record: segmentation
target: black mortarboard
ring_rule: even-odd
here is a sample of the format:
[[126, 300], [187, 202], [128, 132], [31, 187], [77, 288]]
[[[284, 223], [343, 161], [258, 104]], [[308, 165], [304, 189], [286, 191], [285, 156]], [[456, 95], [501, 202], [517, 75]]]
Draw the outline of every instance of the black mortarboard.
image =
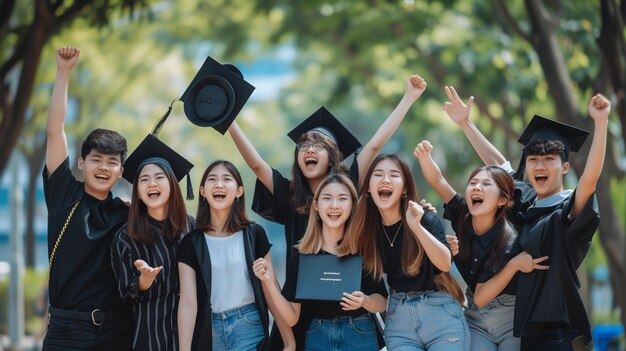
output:
[[[534, 115], [530, 122], [522, 133], [518, 140], [522, 145], [526, 145], [533, 141], [541, 140], [546, 141], [552, 141], [557, 140], [562, 142], [565, 148], [564, 152], [565, 160], [568, 159], [570, 151], [577, 152], [584, 143], [590, 132], [585, 130], [566, 124], [552, 120], [546, 118], [538, 115]], [[526, 153], [524, 152], [520, 161], [520, 165], [516, 173], [516, 178], [519, 179], [523, 178], [523, 171], [526, 157]]]
[[326, 108], [322, 106], [314, 113], [289, 132], [288, 135], [296, 144], [301, 136], [312, 130], [320, 132], [335, 141], [344, 158], [348, 157], [363, 145], [351, 134], [349, 130], [342, 125], [337, 118], [330, 113]]
[[202, 127], [212, 127], [222, 134], [226, 132], [233, 121], [256, 88], [243, 79], [243, 75], [235, 66], [228, 64], [223, 65], [208, 56], [202, 66], [180, 99], [184, 104], [184, 113], [191, 122]]
[[156, 164], [171, 169], [179, 182], [187, 175], [187, 200], [193, 199], [193, 191], [191, 187], [191, 182], [189, 172], [193, 168], [193, 164], [191, 163], [152, 134], [149, 134], [130, 155], [124, 164], [124, 168], [123, 177], [132, 184], [134, 181], [138, 171], [143, 166], [147, 164]]

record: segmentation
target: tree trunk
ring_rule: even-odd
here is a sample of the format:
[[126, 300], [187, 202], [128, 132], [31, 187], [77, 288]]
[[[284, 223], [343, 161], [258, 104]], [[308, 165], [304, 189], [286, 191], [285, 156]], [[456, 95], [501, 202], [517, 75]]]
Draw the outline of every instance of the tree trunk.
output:
[[[37, 70], [43, 48], [49, 35], [50, 25], [47, 1], [41, 0], [37, 0], [36, 3], [33, 24], [28, 33], [27, 38], [28, 45], [26, 47], [17, 89], [13, 102], [4, 100], [2, 102], [3, 106], [10, 103], [12, 107], [10, 110], [3, 108], [3, 111], [9, 112], [9, 114], [4, 114], [0, 126], [0, 174], [5, 168], [10, 156], [11, 152], [17, 141], [24, 125], [25, 116], [33, 89]], [[6, 93], [5, 98], [11, 95]], [[6, 77], [1, 77], [4, 81]]]
[[42, 142], [34, 147], [32, 154], [28, 155], [29, 175], [26, 200], [26, 234], [25, 232], [26, 242], [25, 248], [26, 264], [27, 267], [35, 267], [36, 264], [35, 259], [36, 258], [35, 251], [36, 245], [35, 220], [37, 183], [41, 178], [41, 172], [45, 157], [46, 149], [46, 143], [45, 138], [38, 138], [42, 140]]

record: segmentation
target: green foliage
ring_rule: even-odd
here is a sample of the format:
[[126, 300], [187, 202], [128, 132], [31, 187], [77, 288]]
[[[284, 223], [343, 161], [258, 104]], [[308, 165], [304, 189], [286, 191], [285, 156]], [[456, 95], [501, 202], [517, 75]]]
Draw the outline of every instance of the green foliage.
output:
[[[41, 298], [43, 290], [47, 285], [47, 272], [38, 271], [31, 269], [26, 269], [23, 278], [24, 304], [24, 308], [26, 332], [31, 335], [39, 335], [41, 331], [43, 314], [47, 306], [43, 306]], [[9, 276], [7, 275], [0, 282], [0, 334], [8, 334], [8, 314]]]

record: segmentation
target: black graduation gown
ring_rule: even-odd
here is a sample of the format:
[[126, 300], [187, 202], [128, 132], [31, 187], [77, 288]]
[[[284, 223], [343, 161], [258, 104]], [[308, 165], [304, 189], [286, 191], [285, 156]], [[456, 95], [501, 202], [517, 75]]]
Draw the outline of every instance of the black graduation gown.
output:
[[[181, 244], [181, 250], [184, 245], [191, 245], [194, 249], [197, 266], [201, 268], [196, 271], [197, 301], [197, 314], [192, 343], [192, 350], [212, 350], [212, 311], [210, 302], [211, 300], [211, 263], [209, 253], [203, 231], [197, 229], [186, 235]], [[255, 303], [263, 325], [265, 335], [262, 341], [257, 344], [257, 350], [268, 350], [269, 344], [269, 315], [267, 305], [262, 290], [260, 281], [254, 274], [250, 274], [250, 279], [254, 293]], [[256, 230], [259, 225], [254, 223], [247, 226], [243, 234], [245, 256], [249, 272], [253, 271], [252, 266], [255, 259], [255, 244]]]
[[549, 260], [544, 263], [550, 266], [550, 270], [535, 270], [530, 273], [520, 275], [518, 283], [514, 319], [514, 335], [533, 338], [533, 328], [543, 325], [577, 330], [581, 334], [591, 337], [590, 324], [583, 302], [578, 291], [580, 283], [575, 272], [582, 262], [590, 247], [592, 238], [599, 224], [599, 213], [596, 195], [592, 196], [583, 209], [572, 222], [568, 218], [574, 203], [574, 193], [563, 201], [555, 205], [546, 207], [531, 207], [522, 215], [526, 222], [518, 236], [517, 251], [524, 250], [534, 257], [549, 256]]

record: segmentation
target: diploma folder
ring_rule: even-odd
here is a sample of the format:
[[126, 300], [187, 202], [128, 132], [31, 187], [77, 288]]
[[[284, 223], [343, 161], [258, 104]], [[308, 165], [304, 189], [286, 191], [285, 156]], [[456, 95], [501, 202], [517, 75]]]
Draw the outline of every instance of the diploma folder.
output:
[[296, 290], [296, 299], [303, 300], [318, 300], [341, 301], [344, 292], [350, 293], [361, 290], [362, 260], [362, 256], [351, 256], [339, 257], [329, 254], [323, 254], [319, 255], [300, 255], [299, 262]]

